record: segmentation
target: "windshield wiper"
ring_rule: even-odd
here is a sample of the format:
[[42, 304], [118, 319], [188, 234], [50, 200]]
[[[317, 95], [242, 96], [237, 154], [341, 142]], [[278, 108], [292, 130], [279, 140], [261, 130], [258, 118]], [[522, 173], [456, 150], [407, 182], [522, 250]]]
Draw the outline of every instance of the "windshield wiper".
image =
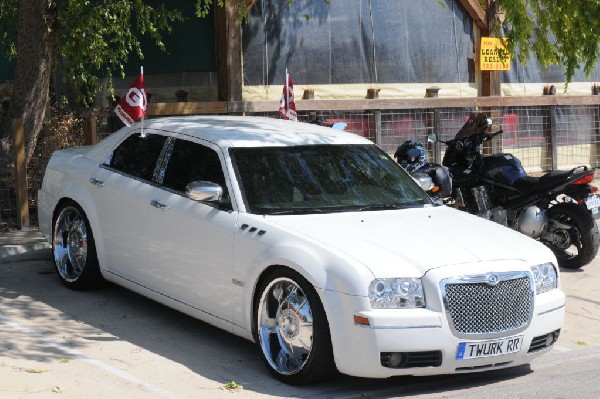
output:
[[357, 208], [358, 211], [383, 210], [398, 209], [410, 208], [413, 207], [423, 206], [423, 204], [418, 202], [408, 202], [406, 203], [398, 203], [380, 204], [364, 205]]
[[351, 210], [354, 209], [346, 209], [346, 207], [334, 206], [336, 207], [312, 208], [303, 208], [284, 210], [269, 212], [265, 212], [264, 215], [279, 215], [300, 214], [320, 214], [340, 212]]

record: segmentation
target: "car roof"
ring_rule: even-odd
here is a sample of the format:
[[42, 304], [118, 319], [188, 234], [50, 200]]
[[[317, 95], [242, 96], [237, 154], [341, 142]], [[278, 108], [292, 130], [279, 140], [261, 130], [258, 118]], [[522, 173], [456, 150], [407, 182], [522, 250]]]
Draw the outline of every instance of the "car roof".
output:
[[[157, 118], [144, 121], [144, 130], [151, 133], [151, 129], [167, 132], [177, 133], [213, 142], [222, 148], [237, 147], [290, 146], [303, 145], [334, 144], [373, 144], [373, 142], [355, 134], [313, 124], [292, 121], [265, 117], [223, 115], [225, 116], [184, 116]], [[140, 127], [140, 121], [133, 126], [134, 129]]]

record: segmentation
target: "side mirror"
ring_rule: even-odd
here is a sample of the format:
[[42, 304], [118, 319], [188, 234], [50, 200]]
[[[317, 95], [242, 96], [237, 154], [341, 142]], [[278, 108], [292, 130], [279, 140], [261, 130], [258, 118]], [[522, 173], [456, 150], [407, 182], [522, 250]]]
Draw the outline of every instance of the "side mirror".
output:
[[428, 191], [432, 189], [433, 189], [434, 185], [432, 178], [426, 174], [422, 173], [417, 173], [411, 176], [413, 177], [413, 178], [419, 185], [424, 191]]
[[433, 132], [427, 135], [427, 142], [430, 143], [434, 143], [438, 141], [437, 134], [434, 132]]
[[195, 201], [204, 202], [216, 203], [220, 202], [223, 196], [223, 188], [219, 185], [215, 183], [206, 181], [193, 181], [186, 186], [185, 192], [187, 197]]

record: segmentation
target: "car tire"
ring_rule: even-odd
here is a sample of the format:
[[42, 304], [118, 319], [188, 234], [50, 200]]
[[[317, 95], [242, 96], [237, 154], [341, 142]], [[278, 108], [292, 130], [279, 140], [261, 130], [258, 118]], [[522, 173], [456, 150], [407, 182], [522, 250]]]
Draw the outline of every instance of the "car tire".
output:
[[337, 372], [334, 361], [328, 321], [320, 299], [313, 286], [298, 273], [290, 269], [280, 269], [272, 272], [264, 278], [258, 288], [254, 303], [253, 334], [260, 351], [262, 359], [273, 376], [283, 382], [292, 385], [299, 385], [315, 382], [329, 378]]
[[103, 281], [100, 271], [93, 235], [88, 219], [80, 206], [72, 201], [65, 201], [56, 211], [53, 225], [52, 248], [56, 271], [62, 283], [69, 288], [78, 290], [96, 287]]

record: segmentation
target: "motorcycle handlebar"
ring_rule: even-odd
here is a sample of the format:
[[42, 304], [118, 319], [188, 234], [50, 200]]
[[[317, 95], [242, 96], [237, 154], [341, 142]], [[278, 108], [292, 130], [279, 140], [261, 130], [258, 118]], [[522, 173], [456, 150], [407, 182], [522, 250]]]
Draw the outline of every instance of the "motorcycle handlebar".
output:
[[496, 136], [501, 134], [503, 133], [503, 129], [501, 129], [493, 133], [490, 133], [488, 136], [487, 134], [486, 140], [489, 140]]

